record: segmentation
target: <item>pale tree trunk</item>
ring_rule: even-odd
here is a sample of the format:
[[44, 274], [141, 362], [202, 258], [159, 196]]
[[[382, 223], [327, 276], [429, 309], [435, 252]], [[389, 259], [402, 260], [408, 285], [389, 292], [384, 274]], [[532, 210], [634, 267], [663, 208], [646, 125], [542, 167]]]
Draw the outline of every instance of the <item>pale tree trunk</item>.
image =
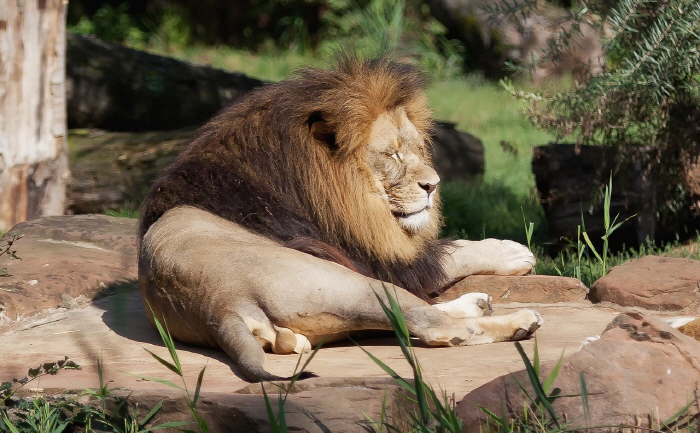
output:
[[67, 0], [0, 0], [0, 230], [6, 230], [18, 222], [46, 215], [62, 215], [65, 208], [65, 186], [69, 174], [66, 147], [65, 91], [65, 24]]

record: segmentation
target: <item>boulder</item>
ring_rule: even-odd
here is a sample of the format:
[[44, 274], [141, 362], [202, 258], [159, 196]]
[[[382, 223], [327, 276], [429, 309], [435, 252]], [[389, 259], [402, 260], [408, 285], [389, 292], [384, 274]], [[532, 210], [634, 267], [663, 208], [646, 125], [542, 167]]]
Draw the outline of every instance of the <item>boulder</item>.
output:
[[682, 314], [700, 315], [700, 261], [690, 259], [655, 256], [646, 256], [640, 259], [633, 260], [620, 266], [613, 267], [608, 274], [594, 283], [589, 296], [592, 302], [608, 301], [623, 306], [635, 306], [653, 310], [678, 312]]
[[[552, 388], [560, 388], [562, 395], [575, 395], [556, 399], [553, 404], [554, 412], [571, 423], [567, 428], [623, 425], [658, 428], [658, 421], [665, 421], [700, 395], [700, 343], [682, 334], [657, 318], [636, 313], [619, 314], [607, 327], [599, 339], [586, 345], [579, 351], [566, 358]], [[477, 408], [478, 404], [500, 415], [501, 404], [514, 413], [522, 413], [524, 398], [516, 380], [525, 385], [531, 395], [535, 395], [524, 370], [499, 378], [469, 393], [457, 406], [458, 414], [465, 422], [465, 429], [477, 429], [485, 424], [485, 415]], [[580, 371], [584, 374], [588, 393], [590, 418], [586, 423], [581, 396]], [[695, 403], [690, 409], [690, 415], [698, 415], [698, 407]], [[549, 374], [553, 366], [551, 362], [544, 370], [543, 377]]]
[[473, 275], [459, 281], [435, 299], [439, 302], [446, 302], [457, 298], [466, 293], [478, 292], [490, 294], [494, 303], [508, 303], [512, 302], [527, 303], [543, 303], [578, 302], [585, 301], [588, 290], [582, 282], [574, 278], [538, 275], [522, 276]]
[[[493, 0], [428, 0], [431, 14], [446, 27], [449, 39], [457, 39], [464, 45], [466, 54], [465, 63], [468, 68], [482, 70], [487, 76], [496, 77], [505, 76], [506, 70], [505, 65], [507, 61], [518, 63], [530, 62], [532, 56], [536, 57], [559, 37], [563, 28], [571, 32], [571, 22], [566, 19], [566, 12], [562, 9], [550, 6], [535, 11], [529, 10], [528, 15], [515, 22], [492, 17], [483, 9], [487, 7], [503, 8], [499, 1]], [[586, 64], [594, 74], [601, 70], [604, 62], [600, 35], [588, 24], [582, 24], [580, 35], [574, 37], [574, 42], [569, 49], [562, 53], [558, 61], [539, 65], [532, 73], [533, 79], [541, 79], [552, 76], [560, 76], [566, 73], [582, 73]]]
[[[136, 220], [100, 215], [81, 215], [43, 218], [18, 225], [12, 231], [25, 235], [13, 245], [22, 261], [1, 257], [0, 267], [5, 267], [12, 276], [0, 278], [0, 297], [7, 323], [0, 325], [0, 382], [26, 377], [28, 368], [68, 356], [83, 368], [78, 371], [63, 371], [54, 376], [45, 376], [23, 389], [24, 395], [62, 395], [69, 391], [98, 386], [98, 360], [102, 358], [102, 370], [107, 384], [116, 396], [131, 395], [130, 400], [144, 414], [162, 400], [163, 406], [157, 417], [158, 422], [191, 420], [178, 392], [149, 378], [158, 378], [178, 383], [180, 378], [152, 358], [143, 348], [167, 358], [167, 350], [148, 322], [136, 283]], [[320, 377], [299, 382], [290, 395], [285, 406], [289, 428], [300, 431], [363, 431], [364, 413], [378, 420], [383, 396], [387, 393], [388, 414], [400, 421], [404, 415], [405, 400], [396, 396], [396, 385], [358, 346], [348, 341], [322, 347], [308, 368]], [[175, 343], [189, 389], [193, 390], [199, 373], [206, 365], [199, 408], [213, 431], [270, 431], [259, 384], [250, 384], [244, 380], [235, 363], [222, 351]], [[416, 342], [415, 352], [430, 385], [460, 397], [522, 364], [512, 343], [450, 348], [430, 348]], [[536, 306], [547, 322], [537, 333], [542, 361], [556, 360], [564, 348], [575, 346], [611, 321], [617, 311], [606, 307], [596, 307], [587, 302]], [[404, 377], [411, 378], [411, 371], [393, 337], [381, 334], [360, 339], [361, 345]], [[282, 375], [292, 374], [299, 356], [266, 354], [268, 371]], [[521, 308], [520, 304], [500, 303], [494, 314], [506, 314]], [[274, 407], [277, 397], [276, 388], [266, 385]], [[533, 340], [521, 342], [526, 349], [532, 351]]]
[[692, 238], [700, 227], [700, 210], [691, 203], [700, 200], [700, 192], [695, 181], [700, 178], [700, 171], [690, 166], [686, 168], [681, 180], [685, 185], [688, 201], [680, 200], [674, 196], [673, 201], [680, 206], [671, 212], [660, 212], [667, 184], [654, 175], [646, 172], [645, 168], [651, 164], [656, 155], [648, 149], [633, 147], [625, 149], [625, 162], [621, 165], [619, 156], [612, 147], [604, 146], [553, 143], [533, 148], [532, 170], [535, 178], [538, 195], [548, 221], [549, 254], [553, 256], [568, 245], [567, 238], [575, 242], [577, 238], [577, 229], [583, 217], [588, 235], [600, 252], [602, 244], [601, 237], [605, 234], [604, 219], [603, 192], [613, 172], [613, 183], [610, 206], [610, 218], [618, 217], [617, 222], [628, 220], [618, 228], [608, 241], [611, 251], [618, 251], [646, 244], [649, 239], [659, 244]]
[[5, 269], [5, 276], [0, 277], [0, 331], [14, 321], [24, 319], [48, 309], [76, 307], [80, 302], [87, 302], [100, 293], [109, 291], [125, 281], [134, 281], [137, 277], [136, 250], [136, 220], [102, 215], [45, 217], [16, 225], [0, 239], [0, 243], [4, 246], [14, 233], [24, 235], [12, 245], [19, 259], [13, 259], [7, 255], [0, 256], [0, 269]]
[[456, 130], [455, 123], [437, 120], [435, 124], [435, 128], [433, 138], [434, 144], [432, 148], [433, 154], [433, 161], [442, 181], [470, 180], [483, 174], [485, 165], [483, 143], [475, 136], [467, 132]]

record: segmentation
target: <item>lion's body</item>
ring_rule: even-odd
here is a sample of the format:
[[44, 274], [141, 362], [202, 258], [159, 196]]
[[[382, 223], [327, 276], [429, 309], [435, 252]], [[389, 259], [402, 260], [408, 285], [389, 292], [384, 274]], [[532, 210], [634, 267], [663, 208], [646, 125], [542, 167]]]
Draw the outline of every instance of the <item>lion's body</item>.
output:
[[518, 330], [534, 331], [541, 319], [528, 309], [517, 318], [454, 319], [419, 299], [466, 275], [477, 272], [518, 274], [529, 271], [533, 262], [528, 252], [513, 244], [437, 240], [440, 223], [437, 178], [428, 155], [430, 119], [419, 73], [406, 66], [382, 60], [364, 62], [344, 58], [336, 71], [306, 70], [300, 78], [260, 89], [233, 105], [200, 130], [195, 140], [155, 184], [141, 208], [139, 278], [142, 294], [157, 316], [165, 316], [174, 336], [186, 343], [221, 347], [238, 362], [244, 374], [252, 379], [277, 377], [264, 371], [262, 346], [286, 354], [323, 335], [363, 329], [388, 329], [388, 323], [374, 296], [382, 287], [377, 277], [387, 279], [412, 293], [398, 292], [412, 332], [430, 344], [453, 345], [494, 341], [513, 337]]

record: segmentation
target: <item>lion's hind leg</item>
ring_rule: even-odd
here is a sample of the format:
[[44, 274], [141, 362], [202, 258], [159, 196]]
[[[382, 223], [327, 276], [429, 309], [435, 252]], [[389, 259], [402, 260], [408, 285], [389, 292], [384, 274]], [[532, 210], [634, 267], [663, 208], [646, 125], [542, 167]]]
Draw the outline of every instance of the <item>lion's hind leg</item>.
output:
[[488, 316], [472, 318], [456, 319], [451, 326], [430, 330], [429, 338], [425, 340], [427, 344], [438, 346], [442, 345], [451, 346], [477, 345], [505, 341], [516, 341], [530, 337], [544, 322], [542, 316], [533, 309], [523, 309], [511, 314], [502, 316]]

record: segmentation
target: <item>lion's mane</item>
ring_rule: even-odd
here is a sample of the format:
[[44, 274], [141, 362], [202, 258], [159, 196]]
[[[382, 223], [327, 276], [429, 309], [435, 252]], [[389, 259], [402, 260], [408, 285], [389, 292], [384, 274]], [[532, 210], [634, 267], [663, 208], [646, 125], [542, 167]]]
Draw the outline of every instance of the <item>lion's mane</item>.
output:
[[[445, 275], [440, 261], [449, 242], [436, 239], [440, 224], [439, 211], [435, 211], [428, 227], [415, 234], [405, 232], [373, 190], [372, 176], [364, 155], [373, 122], [383, 112], [403, 105], [409, 119], [426, 141], [430, 140], [431, 119], [425, 96], [423, 76], [413, 67], [383, 59], [362, 61], [344, 55], [333, 70], [311, 68], [301, 71], [295, 79], [265, 86], [250, 93], [223, 111], [199, 130], [194, 140], [152, 187], [141, 208], [140, 237], [169, 209], [185, 205], [201, 208], [287, 246], [338, 263], [372, 278], [387, 279], [423, 298], [444, 285]], [[310, 130], [312, 122], [324, 120], [332, 128], [332, 135], [324, 145], [313, 139]]]

